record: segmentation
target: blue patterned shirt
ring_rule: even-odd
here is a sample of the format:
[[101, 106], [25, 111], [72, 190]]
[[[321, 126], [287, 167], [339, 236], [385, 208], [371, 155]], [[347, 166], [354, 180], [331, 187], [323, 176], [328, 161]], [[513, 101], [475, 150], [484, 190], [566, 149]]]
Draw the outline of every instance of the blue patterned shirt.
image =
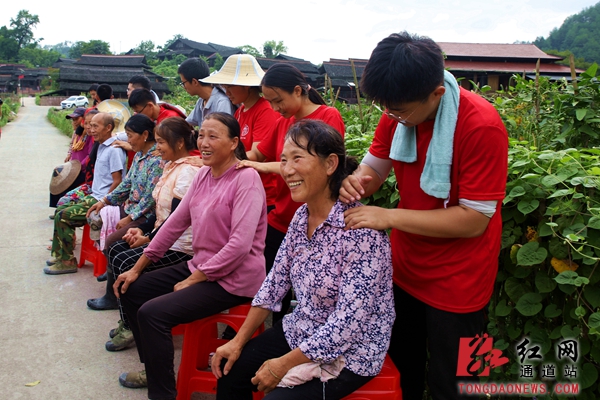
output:
[[124, 209], [127, 215], [131, 215], [132, 220], [136, 220], [143, 216], [148, 218], [154, 214], [155, 210], [155, 200], [152, 196], [153, 190], [162, 174], [164, 165], [160, 156], [155, 156], [151, 154], [156, 148], [156, 143], [147, 153], [137, 152], [134, 157], [131, 167], [125, 178], [107, 197], [108, 202], [112, 205], [124, 205]]
[[392, 268], [390, 242], [385, 232], [368, 229], [345, 230], [344, 211], [360, 204], [349, 205], [336, 201], [327, 219], [317, 227], [311, 239], [307, 238], [308, 220], [308, 209], [305, 204], [297, 210], [279, 250], [273, 267], [254, 299], [252, 305], [275, 311], [281, 310], [281, 301], [289, 289], [293, 287], [298, 303], [293, 312], [283, 318], [283, 327], [287, 342], [292, 349], [299, 347], [303, 354], [313, 361], [321, 363], [329, 363], [341, 355], [346, 358], [346, 368], [360, 376], [376, 376], [380, 371], [389, 345], [392, 327], [395, 316], [392, 286]]

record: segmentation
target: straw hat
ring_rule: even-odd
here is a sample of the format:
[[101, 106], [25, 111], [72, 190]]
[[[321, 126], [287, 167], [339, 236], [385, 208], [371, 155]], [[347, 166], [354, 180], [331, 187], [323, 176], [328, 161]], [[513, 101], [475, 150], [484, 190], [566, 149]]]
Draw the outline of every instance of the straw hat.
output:
[[100, 102], [97, 106], [98, 112], [109, 113], [113, 117], [115, 124], [113, 131], [113, 135], [117, 133], [125, 131], [125, 125], [131, 116], [130, 110], [117, 100], [110, 99]]
[[221, 69], [216, 73], [199, 81], [204, 83], [221, 84], [244, 86], [260, 86], [261, 81], [265, 73], [260, 66], [257, 61], [253, 56], [246, 54], [239, 54], [228, 57]]
[[62, 164], [58, 166], [54, 169], [49, 187], [50, 193], [53, 195], [58, 195], [62, 193], [68, 189], [75, 181], [79, 174], [81, 170], [81, 164], [79, 160], [70, 160], [69, 162]]

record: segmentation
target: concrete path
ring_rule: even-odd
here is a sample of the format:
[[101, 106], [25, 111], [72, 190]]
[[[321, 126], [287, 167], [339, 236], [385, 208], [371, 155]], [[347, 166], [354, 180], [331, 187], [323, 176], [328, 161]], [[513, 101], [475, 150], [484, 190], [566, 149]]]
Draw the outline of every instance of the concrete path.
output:
[[[33, 98], [27, 98], [16, 119], [3, 128], [0, 143], [0, 355], [0, 399], [62, 400], [79, 399], [146, 399], [146, 389], [125, 389], [118, 384], [118, 377], [121, 372], [142, 370], [135, 348], [115, 353], [107, 352], [104, 347], [110, 329], [116, 327], [119, 316], [117, 311], [92, 311], [86, 307], [87, 298], [102, 296], [105, 284], [96, 281], [89, 264], [74, 274], [54, 276], [45, 275], [42, 270], [49, 255], [47, 247], [52, 236], [53, 222], [47, 218], [52, 211], [48, 206], [48, 186], [53, 168], [63, 162], [70, 141], [45, 119], [49, 108], [36, 106]], [[176, 350], [180, 352], [181, 340], [176, 338]], [[25, 385], [37, 381], [41, 383], [31, 387]]]

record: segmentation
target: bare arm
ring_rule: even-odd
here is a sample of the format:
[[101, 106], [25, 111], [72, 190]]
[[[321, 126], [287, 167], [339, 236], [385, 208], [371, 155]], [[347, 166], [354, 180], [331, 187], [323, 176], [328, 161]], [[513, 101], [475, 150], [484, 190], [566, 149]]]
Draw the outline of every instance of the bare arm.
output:
[[252, 148], [250, 151], [246, 152], [246, 154], [248, 158], [248, 160], [253, 161], [263, 162], [266, 158], [258, 149], [257, 147], [259, 142], [255, 142], [257, 143], [253, 143]]
[[111, 193], [122, 181], [122, 170], [118, 170], [120, 171], [113, 172], [111, 175], [113, 179], [113, 182], [108, 191], [108, 193]]
[[383, 181], [379, 176], [372, 168], [365, 164], [360, 164], [356, 171], [342, 182], [339, 198], [342, 202], [348, 203], [359, 200], [370, 196], [377, 191], [383, 182]]
[[405, 232], [432, 237], [445, 238], [468, 238], [480, 236], [487, 228], [490, 218], [479, 212], [465, 206], [459, 205], [444, 209], [426, 210], [388, 209], [370, 206], [352, 208], [345, 212], [346, 229], [369, 228], [380, 230], [394, 228]]

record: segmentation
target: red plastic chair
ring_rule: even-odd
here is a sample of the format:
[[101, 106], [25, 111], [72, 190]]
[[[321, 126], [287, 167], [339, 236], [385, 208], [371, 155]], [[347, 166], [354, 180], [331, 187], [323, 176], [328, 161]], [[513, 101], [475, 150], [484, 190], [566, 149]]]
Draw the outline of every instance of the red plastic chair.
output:
[[[208, 362], [209, 355], [228, 340], [222, 339], [218, 336], [218, 323], [226, 324], [237, 332], [241, 327], [251, 307], [249, 303], [231, 308], [231, 309], [222, 313], [173, 328], [173, 334], [179, 333], [184, 326], [184, 335], [181, 361], [177, 377], [177, 400], [189, 400], [193, 392], [216, 394], [217, 381], [210, 369]], [[256, 336], [264, 331], [264, 324], [253, 334]], [[254, 400], [262, 398], [262, 393], [255, 393]]]
[[350, 395], [343, 398], [342, 400], [402, 400], [402, 392], [400, 386], [400, 376], [399, 372], [389, 356], [387, 354], [382, 369], [377, 376]]
[[93, 274], [97, 277], [103, 274], [107, 269], [107, 261], [104, 253], [99, 250], [95, 247], [94, 241], [90, 239], [89, 235], [90, 227], [86, 224], [83, 230], [81, 248], [80, 259], [78, 265], [79, 269], [84, 265], [86, 260], [91, 262], [94, 267]]

